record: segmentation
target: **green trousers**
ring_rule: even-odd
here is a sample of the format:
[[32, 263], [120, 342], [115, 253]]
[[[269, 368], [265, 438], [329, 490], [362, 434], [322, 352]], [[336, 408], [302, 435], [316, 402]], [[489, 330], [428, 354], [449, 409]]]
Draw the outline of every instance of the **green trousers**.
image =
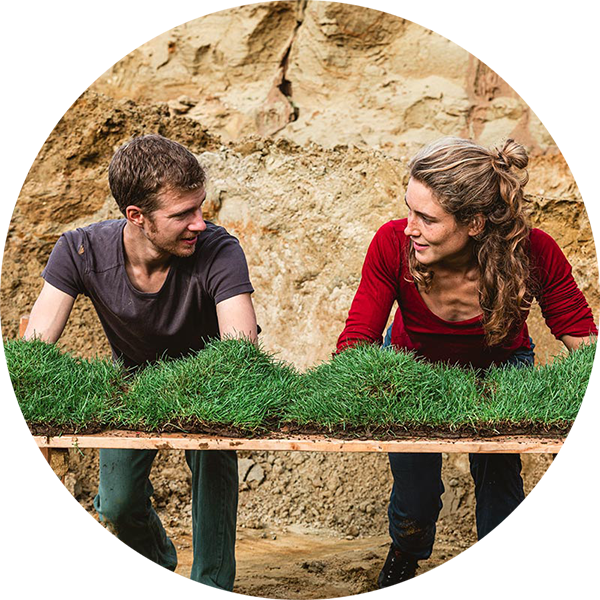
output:
[[[233, 451], [186, 451], [186, 461], [192, 473], [193, 562], [191, 579], [210, 586], [232, 591], [235, 575], [235, 547], [238, 487], [237, 454]], [[149, 476], [157, 450], [138, 450], [104, 449], [100, 451], [100, 476], [99, 491], [93, 502], [101, 520], [119, 539], [138, 552], [161, 566], [174, 571], [177, 565], [176, 551], [152, 505], [151, 497], [154, 492]]]

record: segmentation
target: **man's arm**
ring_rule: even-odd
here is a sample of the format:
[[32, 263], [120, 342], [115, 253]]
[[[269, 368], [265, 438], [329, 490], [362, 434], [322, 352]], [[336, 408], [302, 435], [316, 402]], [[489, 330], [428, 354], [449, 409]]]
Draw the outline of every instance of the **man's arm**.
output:
[[24, 339], [38, 338], [44, 341], [52, 343], [56, 342], [60, 337], [64, 329], [74, 303], [75, 298], [51, 285], [46, 281], [35, 303], [31, 312], [28, 325], [24, 335]]
[[235, 296], [221, 302], [216, 305], [217, 316], [221, 338], [243, 338], [248, 339], [256, 344], [257, 342], [257, 325], [255, 313], [250, 293]]

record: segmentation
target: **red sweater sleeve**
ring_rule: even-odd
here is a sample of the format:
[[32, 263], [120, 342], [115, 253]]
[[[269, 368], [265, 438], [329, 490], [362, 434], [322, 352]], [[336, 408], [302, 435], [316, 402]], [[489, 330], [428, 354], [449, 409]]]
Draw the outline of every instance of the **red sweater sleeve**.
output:
[[384, 225], [378, 230], [369, 247], [362, 270], [361, 281], [351, 306], [345, 327], [338, 339], [337, 346], [338, 352], [361, 341], [382, 344], [382, 334], [394, 302], [397, 296], [397, 287], [400, 270], [400, 243], [392, 221]]
[[572, 267], [553, 238], [541, 230], [535, 229], [531, 232], [531, 247], [533, 274], [538, 283], [539, 289], [536, 294], [545, 320], [553, 335], [558, 339], [562, 336], [567, 334], [577, 337], [585, 337], [591, 334], [597, 335], [597, 329], [594, 323], [593, 314], [583, 294], [579, 289], [572, 275]]

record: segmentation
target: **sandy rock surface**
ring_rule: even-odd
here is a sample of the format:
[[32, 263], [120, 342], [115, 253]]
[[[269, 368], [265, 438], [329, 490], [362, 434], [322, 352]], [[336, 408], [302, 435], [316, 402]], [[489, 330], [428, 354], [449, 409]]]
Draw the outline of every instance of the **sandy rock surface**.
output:
[[[4, 255], [0, 304], [4, 338], [17, 336], [19, 317], [29, 311], [41, 287], [40, 273], [60, 233], [96, 221], [120, 216], [107, 187], [107, 166], [116, 147], [134, 136], [155, 131], [189, 146], [209, 172], [207, 217], [238, 236], [247, 255], [264, 347], [304, 370], [328, 358], [343, 326], [369, 242], [384, 222], [405, 216], [403, 199], [409, 157], [427, 141], [447, 134], [471, 137], [488, 145], [512, 136], [531, 153], [529, 190], [533, 223], [555, 237], [574, 267], [574, 274], [597, 316], [600, 303], [596, 255], [591, 232], [576, 183], [558, 148], [535, 114], [505, 82], [473, 56], [437, 34], [390, 15], [349, 5], [305, 0], [251, 5], [210, 15], [182, 25], [153, 39], [117, 63], [78, 99], [55, 128], [33, 164], [15, 208]], [[265, 597], [323, 598], [371, 590], [388, 547], [386, 507], [392, 483], [385, 456], [305, 453], [240, 453], [239, 573], [237, 591]], [[435, 553], [423, 570], [446, 561], [474, 543], [473, 493], [466, 455], [452, 455], [445, 459], [444, 480], [446, 491]], [[161, 453], [153, 470], [156, 506], [179, 549], [182, 575], [189, 573], [190, 537], [189, 475], [181, 453]], [[91, 303], [80, 297], [60, 345], [82, 356], [108, 353], [108, 347]], [[65, 484], [88, 511], [97, 487], [97, 452], [71, 452]], [[529, 321], [540, 362], [549, 359], [560, 350], [536, 308]], [[534, 486], [551, 462], [550, 456], [526, 457], [523, 471], [527, 492]], [[278, 564], [260, 557], [278, 555]]]

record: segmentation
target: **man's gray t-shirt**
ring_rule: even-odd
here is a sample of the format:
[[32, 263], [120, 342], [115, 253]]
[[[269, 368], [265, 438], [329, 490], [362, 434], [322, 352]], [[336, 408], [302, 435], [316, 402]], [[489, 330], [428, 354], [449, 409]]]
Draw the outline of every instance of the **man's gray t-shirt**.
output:
[[207, 339], [220, 337], [215, 304], [237, 295], [253, 292], [245, 257], [239, 242], [223, 228], [207, 221], [207, 229], [201, 233], [192, 256], [184, 258], [174, 256], [166, 279], [161, 289], [155, 293], [141, 292], [132, 285], [126, 272], [123, 237], [126, 219], [101, 222], [63, 234], [55, 245], [42, 276], [51, 285], [76, 298], [79, 293], [90, 298], [97, 312], [112, 349], [114, 359], [121, 359], [127, 368], [138, 366], [165, 357], [177, 358], [203, 348]]

